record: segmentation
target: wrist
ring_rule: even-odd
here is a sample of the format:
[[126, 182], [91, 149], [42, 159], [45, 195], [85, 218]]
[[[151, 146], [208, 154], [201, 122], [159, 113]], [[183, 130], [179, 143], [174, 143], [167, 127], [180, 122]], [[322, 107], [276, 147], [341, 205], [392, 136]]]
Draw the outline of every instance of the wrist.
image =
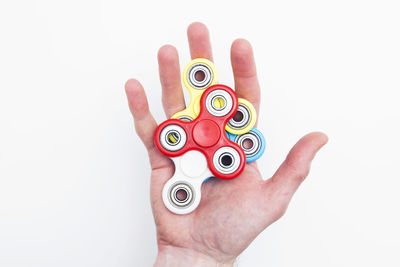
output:
[[209, 256], [190, 249], [168, 246], [159, 246], [159, 249], [156, 261], [153, 267], [167, 266], [165, 267], [172, 266], [176, 267], [181, 266], [189, 266], [200, 267], [204, 266], [211, 267], [230, 267], [234, 266], [235, 259], [224, 261], [219, 261], [214, 258]]

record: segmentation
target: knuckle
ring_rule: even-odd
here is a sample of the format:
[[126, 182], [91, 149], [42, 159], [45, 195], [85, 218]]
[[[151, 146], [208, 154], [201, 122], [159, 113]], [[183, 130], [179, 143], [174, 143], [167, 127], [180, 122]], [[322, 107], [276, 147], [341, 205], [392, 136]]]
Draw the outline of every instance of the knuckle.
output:
[[297, 161], [290, 158], [285, 159], [285, 163], [286, 167], [290, 174], [291, 174], [292, 178], [297, 180], [302, 181], [306, 178], [309, 173], [309, 165], [305, 164], [301, 164], [303, 163]]

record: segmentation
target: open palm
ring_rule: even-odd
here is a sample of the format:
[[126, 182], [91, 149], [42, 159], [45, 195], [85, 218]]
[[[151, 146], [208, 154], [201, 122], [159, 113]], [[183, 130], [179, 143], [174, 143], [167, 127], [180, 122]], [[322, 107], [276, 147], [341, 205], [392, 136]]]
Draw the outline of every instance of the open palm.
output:
[[[166, 266], [175, 261], [185, 264], [192, 262], [202, 263], [232, 264], [237, 256], [243, 251], [260, 232], [283, 215], [292, 196], [309, 171], [310, 164], [315, 154], [327, 141], [326, 135], [317, 132], [306, 135], [294, 146], [283, 163], [271, 178], [264, 181], [255, 163], [248, 163], [241, 175], [232, 180], [208, 179], [202, 186], [202, 196], [200, 204], [192, 213], [185, 215], [177, 215], [170, 212], [164, 205], [162, 199], [162, 190], [164, 185], [174, 174], [174, 166], [171, 160], [159, 152], [152, 141], [157, 124], [150, 113], [144, 89], [138, 81], [132, 79], [127, 82], [125, 87], [130, 109], [134, 118], [136, 131], [147, 149], [152, 169], [151, 182], [151, 202], [157, 230], [157, 240], [159, 248], [159, 255], [156, 264]], [[260, 90], [251, 46], [246, 40], [238, 39], [231, 46], [231, 61], [237, 95], [250, 101], [258, 113], [260, 102]], [[174, 47], [167, 45], [160, 49], [158, 55], [160, 79], [162, 87], [162, 102], [167, 118], [185, 108], [178, 55]], [[192, 23], [188, 29], [188, 39], [192, 58], [202, 57], [212, 60], [211, 49], [207, 27], [200, 23]]]

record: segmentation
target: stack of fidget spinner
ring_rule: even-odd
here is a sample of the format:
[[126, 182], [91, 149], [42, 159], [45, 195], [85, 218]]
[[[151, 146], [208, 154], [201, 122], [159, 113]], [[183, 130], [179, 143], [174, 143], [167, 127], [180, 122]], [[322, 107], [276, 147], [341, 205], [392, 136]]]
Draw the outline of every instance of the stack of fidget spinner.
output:
[[191, 96], [190, 103], [187, 108], [173, 115], [171, 119], [165, 121], [158, 126], [154, 136], [155, 144], [159, 151], [173, 160], [175, 167], [175, 173], [164, 186], [162, 194], [164, 204], [172, 212], [178, 214], [186, 214], [191, 212], [199, 205], [201, 197], [201, 186], [204, 181], [212, 177], [216, 177], [220, 179], [234, 179], [243, 171], [246, 162], [256, 161], [263, 153], [265, 149], [265, 141], [263, 135], [257, 129], [253, 128], [256, 122], [256, 112], [251, 103], [242, 98], [238, 98], [234, 91], [228, 86], [217, 83], [217, 70], [211, 61], [202, 58], [198, 58], [191, 61], [185, 68], [183, 74], [183, 81]]

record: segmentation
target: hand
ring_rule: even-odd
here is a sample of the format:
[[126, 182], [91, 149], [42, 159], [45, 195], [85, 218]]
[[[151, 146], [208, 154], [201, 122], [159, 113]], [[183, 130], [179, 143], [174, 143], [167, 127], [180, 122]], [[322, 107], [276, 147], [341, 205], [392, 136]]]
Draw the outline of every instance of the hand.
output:
[[[164, 185], [174, 172], [173, 162], [158, 151], [153, 142], [153, 137], [157, 124], [150, 113], [144, 89], [137, 80], [128, 80], [125, 87], [130, 109], [134, 119], [136, 131], [147, 149], [152, 170], [151, 179], [151, 203], [157, 230], [157, 240], [159, 252], [155, 266], [231, 266], [237, 257], [252, 241], [263, 230], [283, 215], [293, 194], [309, 172], [310, 164], [317, 151], [327, 142], [327, 135], [317, 132], [306, 135], [292, 148], [284, 162], [269, 180], [263, 180], [255, 162], [247, 164], [242, 174], [233, 180], [210, 179], [202, 185], [202, 198], [199, 206], [192, 213], [185, 215], [176, 215], [167, 210], [162, 201], [162, 190]], [[260, 90], [251, 46], [246, 40], [238, 39], [231, 46], [231, 60], [237, 96], [251, 101], [258, 113], [260, 102]], [[185, 105], [181, 83], [181, 75], [177, 51], [173, 46], [167, 45], [161, 48], [158, 53], [159, 71], [162, 88], [162, 101], [166, 117], [170, 118], [173, 114], [184, 109]], [[187, 34], [192, 58], [202, 57], [212, 60], [211, 47], [207, 28], [202, 23], [193, 23], [188, 28]]]

